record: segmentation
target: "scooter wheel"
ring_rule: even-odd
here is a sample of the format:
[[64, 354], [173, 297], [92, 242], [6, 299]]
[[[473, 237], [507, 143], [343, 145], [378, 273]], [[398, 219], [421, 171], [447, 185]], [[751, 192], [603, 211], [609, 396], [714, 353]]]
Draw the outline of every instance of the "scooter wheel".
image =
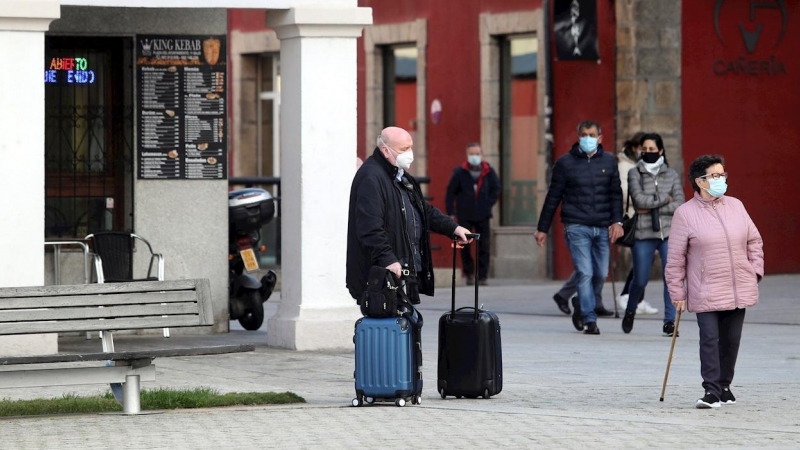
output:
[[264, 315], [263, 305], [259, 291], [249, 291], [246, 298], [247, 302], [247, 310], [244, 316], [238, 319], [243, 328], [250, 331], [254, 331], [259, 329], [263, 323]]

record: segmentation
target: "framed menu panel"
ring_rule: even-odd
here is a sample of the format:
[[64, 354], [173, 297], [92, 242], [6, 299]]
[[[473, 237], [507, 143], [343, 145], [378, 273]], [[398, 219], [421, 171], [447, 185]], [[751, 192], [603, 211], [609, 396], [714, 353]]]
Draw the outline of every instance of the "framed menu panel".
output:
[[138, 111], [138, 179], [227, 179], [227, 135], [226, 36], [184, 36], [140, 35], [136, 37], [136, 76]]

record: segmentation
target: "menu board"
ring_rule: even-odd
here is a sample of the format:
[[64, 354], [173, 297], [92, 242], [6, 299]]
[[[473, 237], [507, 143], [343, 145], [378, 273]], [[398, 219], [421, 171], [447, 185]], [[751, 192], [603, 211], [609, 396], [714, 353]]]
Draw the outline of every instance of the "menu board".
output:
[[138, 123], [138, 179], [227, 179], [227, 137], [226, 36], [172, 36], [140, 35], [136, 37]]

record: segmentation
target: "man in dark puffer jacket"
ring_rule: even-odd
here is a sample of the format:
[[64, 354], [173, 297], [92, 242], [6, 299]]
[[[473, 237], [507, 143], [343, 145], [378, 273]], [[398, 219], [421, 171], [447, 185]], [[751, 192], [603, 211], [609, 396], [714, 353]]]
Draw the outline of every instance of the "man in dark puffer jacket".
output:
[[575, 270], [578, 276], [578, 304], [574, 304], [573, 323], [577, 330], [584, 330], [584, 334], [600, 334], [596, 321], [594, 287], [601, 287], [607, 277], [610, 251], [608, 242], [615, 242], [622, 234], [622, 194], [616, 158], [602, 149], [601, 127], [597, 122], [585, 121], [578, 125], [578, 142], [573, 145], [569, 153], [558, 159], [553, 168], [552, 177], [535, 235], [538, 245], [543, 246], [557, 210], [561, 203], [561, 220], [564, 225], [566, 238]]
[[359, 302], [366, 287], [368, 273], [372, 265], [384, 267], [394, 273], [398, 280], [402, 275], [409, 284], [417, 285], [408, 293], [412, 303], [420, 303], [417, 293], [432, 296], [434, 290], [433, 267], [430, 251], [429, 233], [433, 231], [450, 237], [457, 236], [461, 243], [467, 243], [468, 230], [459, 226], [449, 217], [425, 201], [417, 181], [407, 172], [413, 160], [413, 140], [407, 131], [397, 127], [390, 127], [383, 130], [377, 140], [377, 146], [373, 153], [357, 171], [351, 187], [349, 209], [347, 245], [346, 284], [351, 296]]

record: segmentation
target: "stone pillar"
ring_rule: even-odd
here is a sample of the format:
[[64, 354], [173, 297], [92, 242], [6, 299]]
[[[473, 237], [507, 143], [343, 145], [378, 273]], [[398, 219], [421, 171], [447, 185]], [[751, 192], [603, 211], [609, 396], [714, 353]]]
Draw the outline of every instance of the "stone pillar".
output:
[[357, 40], [363, 27], [371, 23], [371, 8], [296, 8], [268, 12], [267, 22], [281, 41], [281, 104], [282, 258], [281, 303], [276, 314], [267, 321], [267, 342], [271, 346], [300, 350], [351, 348], [354, 322], [361, 314], [345, 287], [346, 244], [349, 189], [355, 170], [355, 150], [357, 146]]
[[[0, 152], [0, 210], [5, 218], [0, 223], [0, 287], [44, 285], [44, 149], [45, 141], [44, 78], [44, 35], [52, 21], [60, 17], [60, 0], [41, 0], [34, 2], [22, 0], [3, 0], [0, 4], [0, 46], [6, 66], [6, 70], [0, 70]], [[51, 353], [57, 353], [57, 335], [32, 335], [0, 338], [0, 352], [4, 355], [17, 355]]]
[[[683, 164], [681, 140], [681, 0], [624, 0], [616, 2], [617, 28], [617, 81], [616, 85], [617, 97], [617, 149], [622, 148], [622, 143], [638, 131], [653, 132], [662, 135], [669, 164], [683, 178]], [[621, 251], [618, 263], [617, 277], [620, 282], [624, 280], [632, 264], [630, 252]], [[661, 279], [660, 255], [655, 261], [651, 270], [651, 279]]]
[[621, 148], [623, 142], [638, 131], [655, 132], [663, 137], [670, 166], [682, 174], [683, 165], [681, 147], [681, 0], [623, 0], [616, 2], [617, 30], [617, 148]]

